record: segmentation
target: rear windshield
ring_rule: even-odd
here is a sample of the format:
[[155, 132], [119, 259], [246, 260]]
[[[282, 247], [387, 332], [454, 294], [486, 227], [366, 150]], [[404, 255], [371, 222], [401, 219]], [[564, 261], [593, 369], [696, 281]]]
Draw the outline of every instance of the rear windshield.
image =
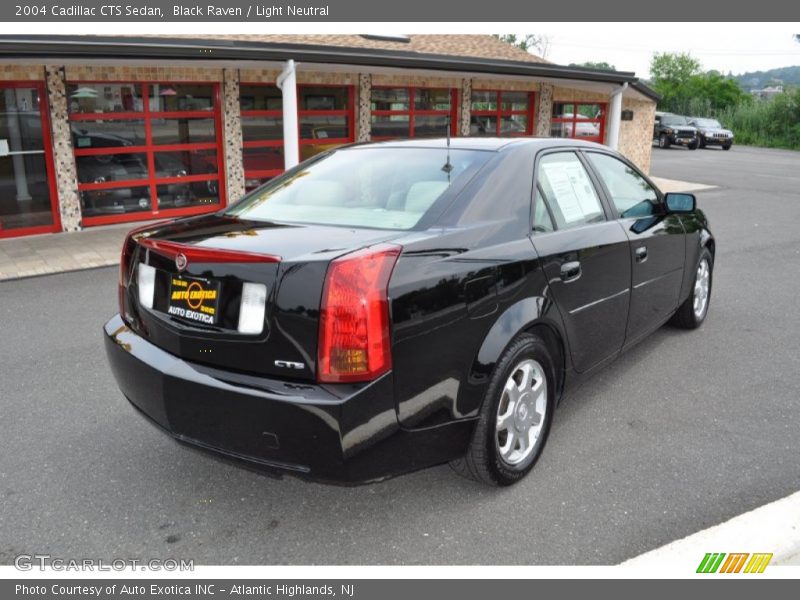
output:
[[277, 178], [258, 189], [228, 210], [226, 214], [246, 219], [404, 230], [413, 228], [437, 200], [460, 179], [466, 180], [491, 157], [492, 153], [484, 151], [447, 149], [443, 142], [442, 148], [417, 148], [365, 147], [340, 150]]

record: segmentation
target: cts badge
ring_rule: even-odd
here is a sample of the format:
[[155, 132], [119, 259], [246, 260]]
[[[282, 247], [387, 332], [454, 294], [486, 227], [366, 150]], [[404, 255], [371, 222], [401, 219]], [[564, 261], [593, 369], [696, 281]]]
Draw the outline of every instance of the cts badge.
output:
[[281, 368], [285, 368], [297, 370], [301, 370], [305, 367], [304, 363], [288, 361], [280, 360], [275, 360], [274, 362], [275, 366]]
[[180, 272], [184, 271], [188, 265], [188, 260], [183, 253], [178, 253], [175, 258], [176, 269]]

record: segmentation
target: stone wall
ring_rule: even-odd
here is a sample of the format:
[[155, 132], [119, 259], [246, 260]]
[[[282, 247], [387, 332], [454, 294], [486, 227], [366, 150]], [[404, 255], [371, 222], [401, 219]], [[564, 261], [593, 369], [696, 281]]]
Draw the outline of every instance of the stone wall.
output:
[[619, 151], [646, 173], [649, 173], [650, 169], [652, 150], [652, 137], [656, 107], [655, 102], [643, 100], [635, 100], [623, 97], [622, 110], [633, 110], [633, 121], [621, 121], [619, 140]]
[[53, 138], [53, 158], [56, 176], [56, 186], [59, 202], [59, 209], [62, 227], [63, 231], [78, 231], [81, 227], [81, 211], [78, 188], [77, 174], [73, 152], [72, 136], [68, 119], [68, 110], [64, 72], [64, 67], [55, 65], [47, 65], [46, 69], [46, 82], [52, 134]]
[[228, 202], [234, 202], [245, 194], [245, 179], [242, 146], [242, 135], [239, 92], [239, 71], [235, 69], [225, 69], [223, 76], [222, 99], [223, 140], [224, 148], [226, 194]]

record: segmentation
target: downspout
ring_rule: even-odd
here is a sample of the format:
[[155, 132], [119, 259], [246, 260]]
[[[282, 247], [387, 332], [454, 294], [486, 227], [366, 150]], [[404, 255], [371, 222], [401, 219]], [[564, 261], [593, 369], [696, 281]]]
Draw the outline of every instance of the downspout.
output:
[[619, 134], [621, 122], [622, 102], [622, 97], [624, 92], [628, 87], [628, 82], [624, 82], [610, 94], [607, 145], [614, 150], [618, 150], [619, 140]]
[[284, 156], [284, 166], [286, 171], [299, 163], [299, 135], [297, 101], [296, 66], [295, 61], [291, 59], [286, 62], [285, 67], [276, 80], [276, 85], [282, 91]]

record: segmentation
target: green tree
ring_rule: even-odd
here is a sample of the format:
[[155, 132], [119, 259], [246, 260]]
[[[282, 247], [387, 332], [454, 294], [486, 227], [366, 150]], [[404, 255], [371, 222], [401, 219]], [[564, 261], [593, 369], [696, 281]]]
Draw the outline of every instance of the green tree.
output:
[[655, 53], [651, 59], [650, 66], [651, 79], [655, 85], [663, 84], [678, 85], [684, 84], [692, 76], [701, 73], [701, 66], [700, 62], [687, 53], [668, 53]]
[[603, 70], [616, 71], [616, 67], [604, 61], [600, 62], [587, 61], [582, 63], [572, 63], [568, 66], [575, 67], [579, 67], [588, 68], [596, 70]]
[[712, 112], [742, 103], [751, 101], [751, 96], [743, 91], [735, 80], [725, 77], [714, 71], [691, 76], [685, 86], [686, 99], [690, 104], [699, 100]]
[[712, 115], [717, 111], [733, 106], [751, 101], [750, 96], [743, 91], [734, 79], [722, 75], [719, 71], [711, 70], [703, 73], [701, 63], [686, 53], [658, 53], [653, 55], [650, 67], [653, 89], [662, 96], [658, 107], [662, 110], [698, 116]]

